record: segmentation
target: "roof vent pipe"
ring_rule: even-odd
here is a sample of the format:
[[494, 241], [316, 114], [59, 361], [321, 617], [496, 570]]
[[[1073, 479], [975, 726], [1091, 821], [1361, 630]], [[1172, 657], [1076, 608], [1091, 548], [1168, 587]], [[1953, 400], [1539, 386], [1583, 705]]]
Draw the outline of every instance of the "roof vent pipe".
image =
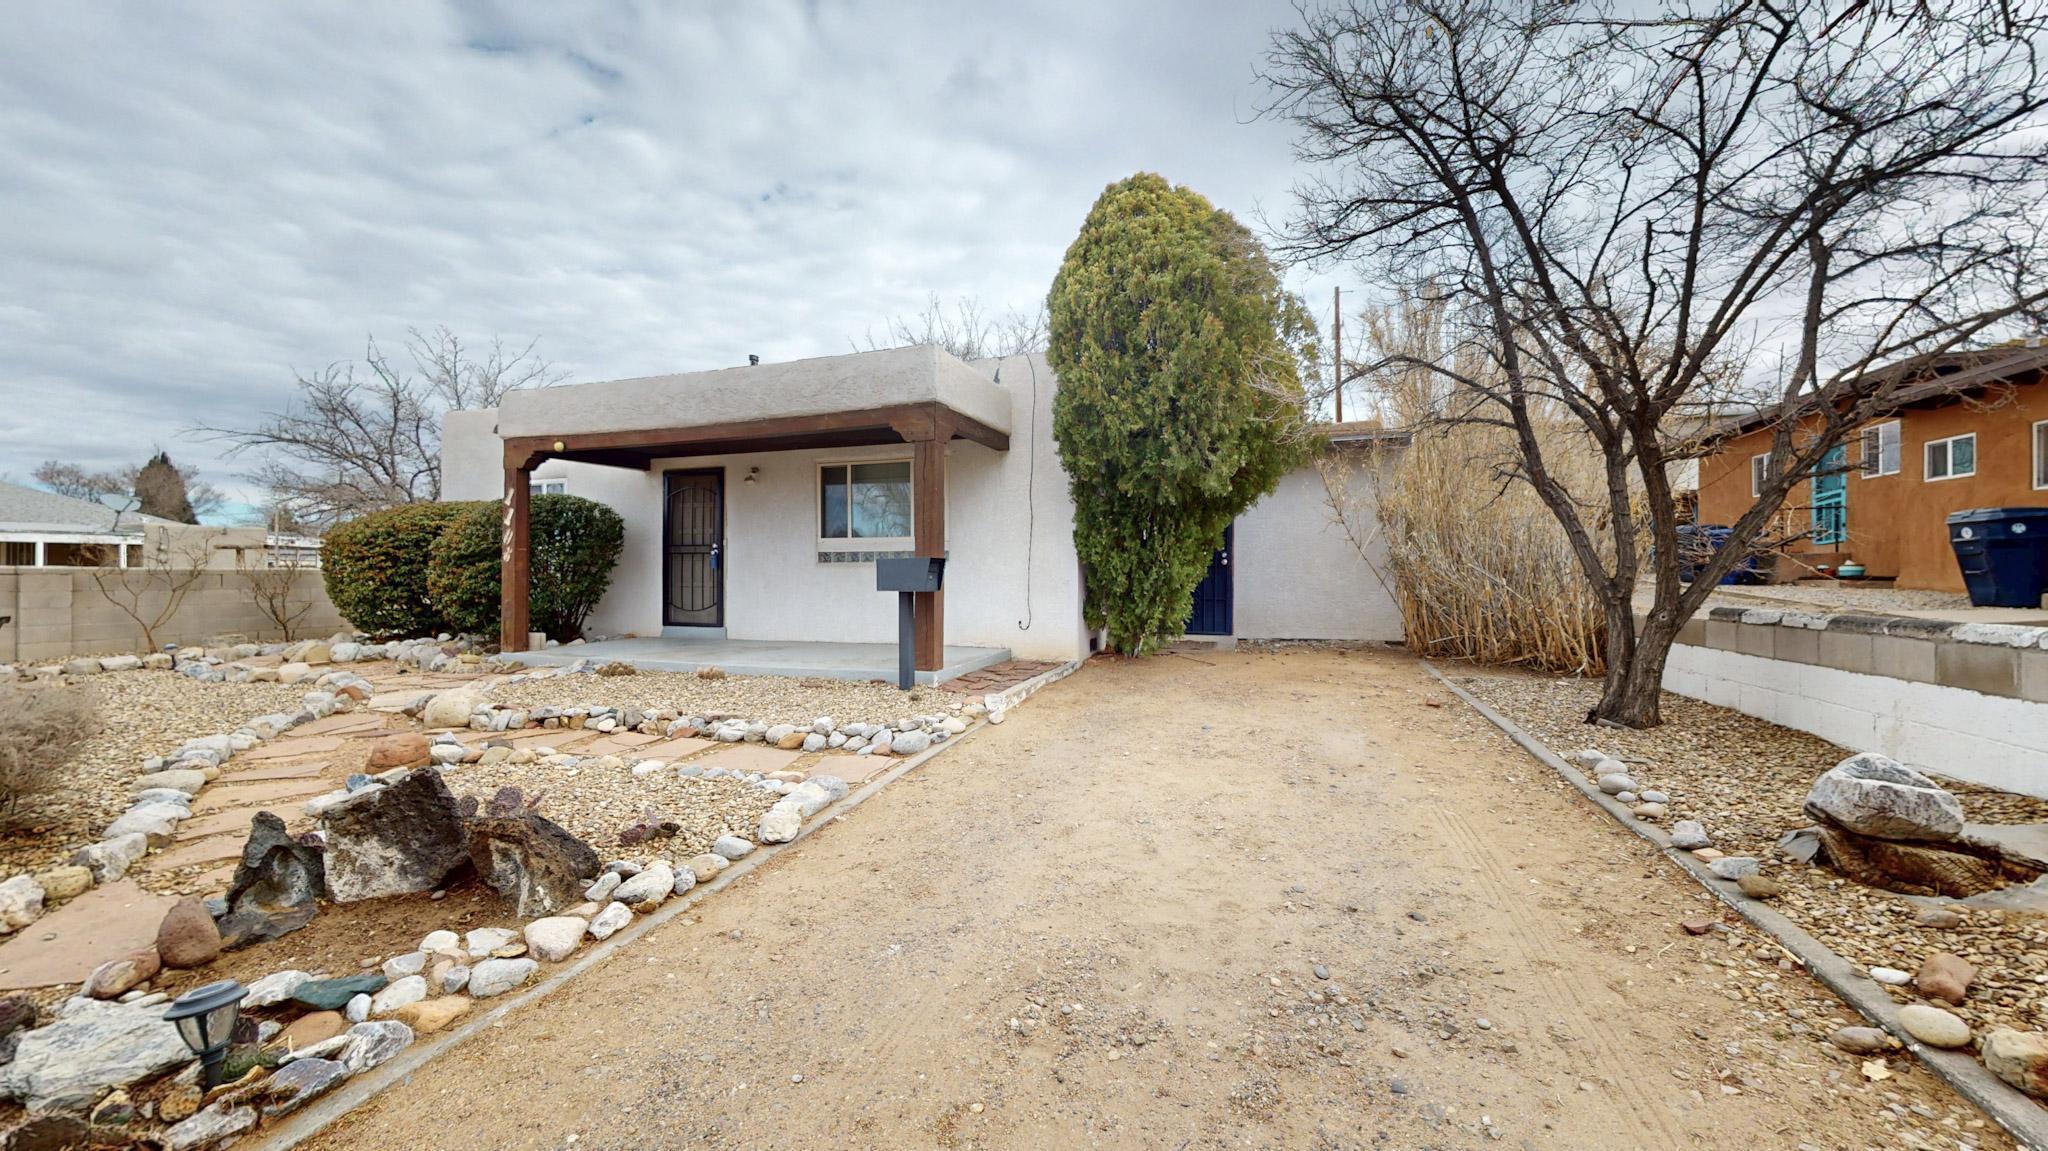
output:
[[748, 360], [749, 366], [758, 366], [761, 358], [755, 354], [748, 354]]

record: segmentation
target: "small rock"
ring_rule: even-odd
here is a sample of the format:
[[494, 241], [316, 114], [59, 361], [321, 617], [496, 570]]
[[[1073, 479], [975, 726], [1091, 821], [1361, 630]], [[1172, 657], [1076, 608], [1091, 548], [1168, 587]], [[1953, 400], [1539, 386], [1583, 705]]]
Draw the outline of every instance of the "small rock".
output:
[[421, 952], [413, 952], [391, 958], [382, 964], [382, 972], [388, 979], [397, 980], [421, 974], [425, 970], [427, 956]]
[[339, 1010], [360, 994], [367, 1001], [368, 996], [382, 989], [389, 981], [382, 975], [375, 972], [334, 979], [309, 980], [300, 984], [291, 995], [293, 1000], [312, 1010]]
[[475, 998], [492, 998], [510, 991], [524, 984], [538, 970], [539, 962], [530, 958], [489, 959], [479, 962], [472, 968], [468, 985], [468, 993]]
[[356, 1023], [348, 1032], [349, 1040], [341, 1049], [338, 1059], [352, 1075], [382, 1064], [411, 1044], [415, 1038], [412, 1028], [393, 1019]]
[[1673, 824], [1670, 836], [1672, 847], [1684, 850], [1692, 850], [1710, 846], [1711, 841], [1702, 824], [1694, 820], [1679, 820]]
[[1758, 873], [1761, 863], [1753, 857], [1743, 856], [1724, 856], [1713, 860], [1709, 864], [1709, 870], [1715, 877], [1726, 880], [1734, 880], [1746, 875], [1754, 875]]
[[288, 1051], [302, 1051], [340, 1036], [346, 1031], [350, 1024], [339, 1011], [316, 1011], [304, 1015], [288, 1024], [272, 1042], [272, 1046]]
[[1597, 785], [1600, 791], [1610, 796], [1617, 795], [1625, 791], [1637, 791], [1637, 783], [1626, 774], [1613, 773], [1600, 776], [1597, 781]]
[[352, 1024], [364, 1022], [369, 1018], [374, 998], [367, 994], [358, 994], [350, 999], [343, 1009], [343, 1015]]
[[1902, 970], [1883, 966], [1873, 966], [1867, 971], [1872, 980], [1881, 984], [1892, 986], [1903, 986], [1911, 982], [1911, 974]]
[[2048, 1038], [2036, 1033], [2025, 1033], [2007, 1029], [1997, 1029], [1986, 1036], [1978, 1049], [1987, 1069], [2011, 1086], [2031, 1096], [2048, 1099]]
[[1680, 925], [1684, 931], [1691, 935], [1703, 935], [1713, 930], [1717, 923], [1714, 919], [1702, 917], [1684, 920]]
[[1773, 879], [1757, 874], [1740, 875], [1736, 881], [1738, 889], [1747, 897], [1760, 900], [1774, 898], [1782, 894], [1785, 889], [1781, 883]]
[[1930, 1046], [1940, 1048], [1958, 1048], [1968, 1045], [1971, 1039], [1970, 1028], [1961, 1018], [1943, 1009], [1921, 1004], [1908, 1004], [1899, 1009], [1900, 1024], [1915, 1039]]
[[504, 928], [478, 928], [467, 932], [464, 937], [464, 950], [472, 956], [486, 956], [519, 938], [519, 932]]
[[366, 771], [374, 772], [420, 764], [427, 761], [430, 753], [428, 741], [423, 733], [407, 732], [382, 737], [372, 744], [364, 766]]
[[218, 1103], [201, 1110], [163, 1132], [161, 1144], [165, 1151], [194, 1151], [224, 1143], [255, 1127], [260, 1117], [255, 1108], [231, 1106]]
[[241, 1005], [245, 1010], [272, 1006], [292, 999], [298, 989], [312, 978], [307, 972], [294, 970], [284, 970], [259, 978], [248, 985], [246, 996]]
[[1964, 918], [1960, 913], [1944, 908], [1921, 908], [1915, 913], [1914, 921], [1917, 925], [1940, 929], [1952, 929], [1962, 925]]
[[607, 939], [630, 923], [634, 917], [630, 906], [620, 902], [612, 902], [590, 921], [587, 929], [592, 938], [599, 940]]
[[[587, 930], [588, 921], [574, 916], [555, 916], [538, 919], [526, 925], [523, 932], [525, 942], [533, 955], [550, 962], [558, 962], [573, 954]], [[471, 984], [473, 994], [481, 963], [472, 973]]]
[[94, 882], [93, 873], [85, 866], [67, 865], [41, 872], [34, 876], [36, 883], [43, 889], [45, 900], [69, 900], [91, 889]]
[[156, 949], [163, 966], [178, 969], [196, 968], [210, 962], [219, 955], [222, 948], [221, 936], [213, 918], [206, 910], [204, 900], [198, 897], [187, 897], [171, 908], [160, 923]]
[[374, 995], [370, 1005], [370, 1014], [374, 1019], [394, 1015], [399, 1009], [419, 1002], [425, 999], [428, 993], [427, 983], [423, 975], [413, 974], [396, 980]]
[[742, 837], [731, 835], [725, 835], [717, 838], [711, 846], [711, 852], [727, 860], [737, 860], [745, 857], [756, 849], [756, 844]]
[[107, 962], [94, 969], [88, 976], [82, 989], [82, 994], [99, 1000], [114, 999], [154, 977], [162, 967], [155, 948], [144, 948]]
[[1879, 1028], [1863, 1026], [1852, 1026], [1838, 1029], [1829, 1036], [1829, 1041], [1838, 1048], [1848, 1053], [1867, 1056], [1881, 1053], [1896, 1048], [1898, 1043], [1890, 1034]]
[[1946, 1001], [1953, 1005], [1961, 1005], [1967, 997], [1969, 987], [1976, 973], [1973, 965], [1959, 956], [1945, 952], [1935, 952], [1926, 957], [1914, 979], [1916, 988], [1925, 996]]
[[396, 1011], [394, 1018], [410, 1027], [417, 1034], [431, 1034], [444, 1029], [471, 1010], [472, 999], [461, 995], [445, 995], [410, 1004]]

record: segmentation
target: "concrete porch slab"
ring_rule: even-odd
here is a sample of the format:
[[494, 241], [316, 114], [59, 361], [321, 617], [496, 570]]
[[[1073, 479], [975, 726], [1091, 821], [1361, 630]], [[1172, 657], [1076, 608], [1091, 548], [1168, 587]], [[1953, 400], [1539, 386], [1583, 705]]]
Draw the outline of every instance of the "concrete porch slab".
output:
[[[501, 656], [529, 666], [564, 666], [583, 659], [624, 662], [644, 671], [692, 672], [711, 665], [733, 675], [746, 675], [896, 681], [898, 652], [894, 644], [661, 638], [612, 639]], [[935, 672], [916, 672], [916, 683], [940, 683], [1009, 660], [1009, 649], [950, 646], [945, 647], [945, 666]]]

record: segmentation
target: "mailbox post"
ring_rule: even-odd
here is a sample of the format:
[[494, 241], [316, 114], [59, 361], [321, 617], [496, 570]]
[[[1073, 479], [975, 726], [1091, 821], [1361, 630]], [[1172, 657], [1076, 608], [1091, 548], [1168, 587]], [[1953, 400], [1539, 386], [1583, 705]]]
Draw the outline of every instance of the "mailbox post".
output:
[[898, 593], [899, 602], [899, 689], [909, 692], [914, 686], [915, 664], [915, 626], [913, 606], [915, 594], [941, 591], [946, 558], [941, 556], [879, 557], [875, 562], [878, 591]]

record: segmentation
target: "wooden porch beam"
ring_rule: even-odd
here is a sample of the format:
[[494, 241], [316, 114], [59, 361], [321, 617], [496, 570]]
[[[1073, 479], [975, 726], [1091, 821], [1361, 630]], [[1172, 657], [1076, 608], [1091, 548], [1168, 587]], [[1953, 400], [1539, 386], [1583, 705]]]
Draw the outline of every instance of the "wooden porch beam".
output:
[[[936, 435], [932, 438], [913, 441], [912, 479], [913, 493], [913, 551], [919, 556], [944, 556], [946, 535], [946, 470], [945, 459], [946, 437]], [[913, 596], [913, 617], [916, 631], [915, 664], [917, 671], [939, 671], [944, 665], [944, 590]]]
[[641, 460], [669, 454], [698, 455], [724, 450], [766, 451], [808, 447], [822, 441], [844, 444], [862, 441], [872, 434], [872, 443], [915, 442], [936, 436], [965, 438], [997, 450], [1008, 450], [1008, 435], [933, 401], [861, 410], [782, 417], [701, 426], [513, 437], [505, 439], [506, 454], [581, 459], [601, 463], [630, 459], [636, 462], [622, 466], [645, 467]]
[[532, 457], [524, 454], [516, 455], [508, 447], [504, 478], [505, 484], [502, 511], [500, 650], [514, 652], [527, 650], [530, 627], [530, 528]]

